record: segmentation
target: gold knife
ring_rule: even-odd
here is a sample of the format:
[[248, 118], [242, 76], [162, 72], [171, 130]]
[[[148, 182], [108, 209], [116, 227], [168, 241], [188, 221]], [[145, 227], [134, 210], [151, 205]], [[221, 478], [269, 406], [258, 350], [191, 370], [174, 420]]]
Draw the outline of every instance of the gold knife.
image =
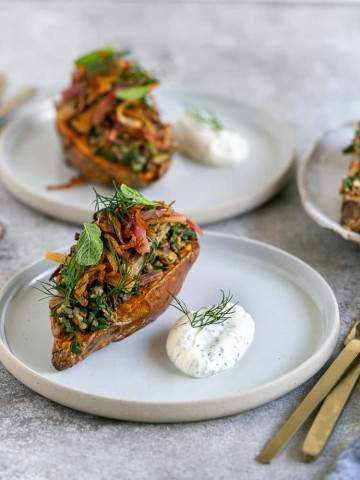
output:
[[280, 429], [266, 445], [260, 454], [258, 455], [257, 460], [262, 463], [270, 463], [273, 458], [283, 449], [288, 442], [337, 383], [351, 364], [360, 353], [360, 339], [359, 323], [356, 326], [356, 337], [347, 344], [320, 379]]
[[13, 110], [21, 103], [30, 97], [35, 94], [35, 88], [31, 87], [24, 87], [15, 95], [5, 102], [0, 105], [0, 119], [8, 114]]
[[[304, 441], [302, 449], [305, 455], [309, 461], [316, 459], [322, 451], [326, 444], [350, 396], [353, 389], [357, 382], [360, 375], [360, 363], [358, 360], [349, 370], [329, 394], [325, 399]], [[344, 343], [345, 347], [355, 336], [356, 332], [356, 327], [360, 320], [358, 320], [346, 338]]]

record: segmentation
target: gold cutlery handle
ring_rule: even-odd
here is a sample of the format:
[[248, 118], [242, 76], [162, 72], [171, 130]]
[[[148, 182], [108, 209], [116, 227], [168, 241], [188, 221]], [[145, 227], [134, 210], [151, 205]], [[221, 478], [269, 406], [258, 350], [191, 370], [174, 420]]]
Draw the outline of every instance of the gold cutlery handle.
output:
[[9, 99], [9, 100], [0, 105], [0, 118], [1, 118], [8, 114], [14, 109], [21, 103], [30, 97], [34, 94], [35, 90], [33, 87], [25, 87], [19, 91], [20, 92]]
[[309, 460], [315, 460], [323, 449], [327, 442], [347, 402], [360, 374], [360, 363], [356, 363], [333, 389], [326, 398], [319, 411], [304, 441], [302, 450]]
[[358, 355], [360, 351], [360, 340], [354, 339], [342, 350], [338, 356], [320, 379], [275, 435], [266, 445], [257, 458], [260, 463], [269, 463], [285, 446], [302, 425], [339, 380], [350, 365]]

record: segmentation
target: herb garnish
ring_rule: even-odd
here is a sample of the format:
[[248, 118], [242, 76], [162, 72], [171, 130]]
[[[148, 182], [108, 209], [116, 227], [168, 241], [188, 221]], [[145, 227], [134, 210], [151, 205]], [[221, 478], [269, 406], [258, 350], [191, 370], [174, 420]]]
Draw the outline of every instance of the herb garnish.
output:
[[136, 82], [137, 85], [144, 85], [149, 84], [158, 83], [158, 80], [153, 75], [142, 68], [139, 64], [131, 62], [128, 67], [120, 72], [119, 80], [127, 81], [130, 80]]
[[346, 193], [352, 190], [354, 183], [356, 180], [360, 180], [360, 172], [358, 172], [354, 175], [345, 177], [343, 180], [343, 185], [342, 183], [343, 189], [343, 191]]
[[182, 312], [188, 319], [193, 328], [199, 328], [214, 324], [222, 324], [232, 316], [236, 309], [237, 302], [233, 304], [232, 302], [233, 296], [229, 291], [227, 294], [221, 289], [221, 297], [218, 303], [213, 305], [206, 309], [200, 309], [192, 312], [184, 302], [176, 297], [173, 297], [175, 303], [171, 303], [171, 306]]
[[124, 184], [122, 184], [120, 188], [122, 194], [127, 200], [132, 202], [132, 204], [142, 204], [142, 205], [154, 207], [156, 204], [152, 201], [144, 197], [141, 193], [134, 189]]
[[88, 223], [83, 224], [83, 230], [77, 243], [74, 248], [74, 253], [66, 258], [65, 262], [61, 270], [61, 281], [59, 284], [53, 280], [46, 282], [40, 281], [41, 288], [35, 287], [39, 290], [47, 297], [59, 296], [59, 292], [64, 298], [63, 303], [66, 307], [69, 304], [71, 295], [83, 271], [85, 266], [95, 265], [100, 260], [103, 250], [103, 243], [101, 239], [101, 230], [96, 224]]
[[86, 266], [94, 265], [98, 263], [101, 257], [103, 250], [103, 243], [101, 239], [101, 230], [97, 224], [93, 223], [83, 223], [83, 230], [76, 246], [76, 252], [75, 257], [76, 261], [79, 265]]
[[[62, 303], [66, 306], [70, 303], [70, 299], [73, 291], [86, 266], [96, 265], [100, 261], [103, 251], [104, 246], [101, 237], [101, 230], [96, 223], [84, 223], [82, 232], [77, 243], [73, 248], [73, 253], [67, 257], [61, 271], [61, 279], [60, 284], [53, 280], [49, 281], [40, 281], [40, 287], [34, 287], [44, 294], [44, 298], [56, 296], [65, 298]], [[124, 184], [123, 183], [120, 187], [114, 183], [115, 193], [111, 198], [100, 194], [95, 190], [96, 199], [95, 200], [97, 212], [104, 209], [109, 213], [113, 212], [118, 209], [125, 211], [132, 206], [139, 204], [153, 208], [157, 206], [157, 203], [147, 199], [138, 191]], [[131, 276], [129, 268], [127, 264], [122, 264], [113, 248], [109, 245], [110, 251], [117, 262], [119, 271], [121, 278], [120, 284], [115, 288], [113, 293], [129, 293], [129, 288], [134, 280]]]
[[38, 300], [55, 297], [63, 298], [62, 302], [66, 307], [69, 303], [72, 292], [80, 276], [83, 271], [84, 267], [77, 262], [74, 255], [67, 257], [61, 271], [61, 275], [62, 279], [60, 283], [58, 283], [54, 280], [46, 281], [40, 281], [38, 282], [40, 286], [34, 286], [34, 288], [42, 293], [45, 296]]
[[[63, 303], [65, 306], [69, 304], [72, 292], [75, 287], [80, 276], [83, 271], [84, 267], [79, 264], [76, 260], [74, 255], [67, 258], [61, 271], [62, 280], [65, 285], [64, 292], [64, 301]], [[59, 285], [59, 290], [63, 289], [61, 285]]]
[[360, 150], [360, 121], [357, 125], [357, 126], [354, 138], [351, 144], [344, 148], [342, 151], [343, 154], [351, 154], [358, 153]]
[[102, 210], [106, 210], [109, 214], [109, 212], [114, 212], [118, 208], [121, 210], [126, 210], [132, 206], [139, 204], [150, 207], [156, 207], [157, 203], [150, 200], [144, 197], [141, 193], [134, 189], [124, 184], [119, 186], [114, 182], [115, 193], [112, 197], [108, 197], [99, 193], [94, 189], [96, 197], [95, 199], [96, 213]]
[[114, 60], [118, 57], [125, 56], [129, 54], [129, 50], [117, 51], [110, 47], [109, 47], [98, 50], [92, 51], [76, 59], [75, 62], [76, 65], [85, 67], [88, 72], [92, 74], [98, 74], [107, 73], [111, 69], [114, 64]]
[[223, 129], [223, 126], [213, 113], [205, 109], [201, 109], [194, 107], [190, 107], [190, 108], [186, 110], [186, 113], [191, 116], [194, 120], [207, 126], [214, 130], [218, 131]]
[[123, 259], [123, 262], [121, 262], [119, 257], [116, 252], [111, 242], [108, 242], [108, 247], [111, 254], [115, 260], [116, 264], [117, 264], [118, 270], [120, 277], [119, 283], [110, 291], [109, 295], [119, 295], [131, 293], [130, 292], [133, 285], [134, 279], [132, 278], [131, 271], [126, 258]]
[[57, 283], [53, 280], [49, 280], [51, 281], [38, 281], [39, 287], [35, 285], [35, 286], [32, 287], [37, 290], [43, 294], [44, 296], [38, 300], [41, 301], [50, 298], [58, 296], [59, 292], [59, 287]]
[[65, 284], [64, 301], [65, 306], [69, 303], [72, 292], [75, 287], [77, 282], [83, 271], [85, 266], [96, 265], [99, 261], [103, 251], [103, 243], [101, 239], [101, 230], [96, 224], [88, 223], [84, 223], [83, 230], [77, 243], [74, 248], [74, 254], [70, 257], [67, 258], [61, 272], [63, 283]]
[[117, 99], [126, 100], [139, 100], [146, 96], [149, 92], [151, 88], [154, 84], [152, 83], [148, 83], [150, 84], [134, 86], [120, 89], [115, 92], [115, 96]]

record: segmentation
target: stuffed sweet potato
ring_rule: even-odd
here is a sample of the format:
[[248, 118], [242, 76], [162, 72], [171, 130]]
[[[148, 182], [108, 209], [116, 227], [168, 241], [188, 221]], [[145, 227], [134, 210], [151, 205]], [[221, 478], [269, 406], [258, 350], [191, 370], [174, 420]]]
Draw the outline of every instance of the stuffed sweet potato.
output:
[[126, 186], [116, 187], [114, 196], [110, 198], [97, 195], [97, 209], [92, 223], [85, 223], [81, 234], [75, 236], [77, 242], [67, 255], [49, 252], [47, 258], [61, 263], [43, 287], [51, 297], [49, 301], [52, 331], [54, 338], [52, 362], [56, 369], [61, 370], [72, 366], [85, 358], [90, 354], [114, 341], [120, 340], [133, 333], [157, 318], [168, 306], [173, 296], [178, 293], [188, 272], [199, 253], [197, 234], [200, 230], [195, 224], [163, 202], [151, 202], [136, 191]]
[[162, 123], [151, 91], [158, 86], [158, 81], [133, 61], [125, 59], [125, 53], [108, 48], [87, 54], [76, 60], [71, 85], [62, 92], [61, 97], [56, 103], [56, 125], [67, 161], [76, 168], [84, 179], [104, 184], [110, 184], [114, 181], [136, 187], [143, 187], [157, 180], [168, 170], [174, 149], [173, 133], [170, 125]]
[[346, 228], [355, 232], [360, 233], [360, 124], [359, 124], [352, 144], [344, 150], [344, 153], [352, 154], [353, 158], [350, 164], [347, 175], [343, 179], [340, 191], [342, 195], [341, 224]]

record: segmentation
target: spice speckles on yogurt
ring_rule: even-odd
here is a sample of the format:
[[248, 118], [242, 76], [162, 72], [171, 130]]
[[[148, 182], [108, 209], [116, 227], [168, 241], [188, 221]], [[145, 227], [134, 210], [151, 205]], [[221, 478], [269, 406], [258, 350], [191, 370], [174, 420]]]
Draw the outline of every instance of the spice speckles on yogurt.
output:
[[[205, 377], [214, 375], [235, 365], [243, 356], [253, 342], [255, 331], [255, 323], [250, 314], [246, 312], [242, 306], [227, 301], [226, 306], [226, 318], [221, 321], [221, 316], [217, 319], [206, 317], [206, 313], [213, 310], [215, 306], [206, 307], [196, 312], [188, 311], [180, 318], [176, 322], [169, 332], [166, 347], [169, 358], [180, 371], [192, 377]], [[194, 312], [195, 320], [201, 318], [202, 322], [194, 323]]]

